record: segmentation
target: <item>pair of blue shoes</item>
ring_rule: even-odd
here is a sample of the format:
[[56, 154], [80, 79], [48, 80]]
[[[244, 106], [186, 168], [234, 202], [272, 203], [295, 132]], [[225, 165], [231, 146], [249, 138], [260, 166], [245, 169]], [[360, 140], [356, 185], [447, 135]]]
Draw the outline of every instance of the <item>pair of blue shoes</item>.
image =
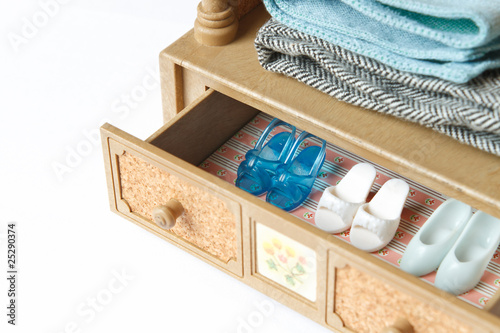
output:
[[[237, 172], [236, 186], [252, 194], [258, 196], [267, 192], [266, 201], [287, 211], [295, 209], [308, 197], [318, 173], [322, 166], [326, 155], [326, 141], [318, 138], [322, 142], [322, 146], [310, 146], [297, 153], [302, 142], [313, 135], [304, 131], [295, 139], [295, 127], [275, 118], [268, 125], [253, 148], [246, 153], [245, 159], [240, 165]], [[275, 135], [266, 142], [267, 138], [273, 129], [281, 125], [291, 128], [291, 132], [282, 132]]]

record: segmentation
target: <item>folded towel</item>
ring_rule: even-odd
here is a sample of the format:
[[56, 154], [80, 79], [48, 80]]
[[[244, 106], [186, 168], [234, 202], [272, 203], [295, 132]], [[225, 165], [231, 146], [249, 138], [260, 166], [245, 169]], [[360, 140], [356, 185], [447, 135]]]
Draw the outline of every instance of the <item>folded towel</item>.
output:
[[473, 48], [485, 45], [492, 41], [496, 40], [492, 45], [498, 48], [500, 32], [500, 1], [496, 0], [480, 1], [472, 0], [379, 0], [375, 2], [368, 0], [347, 0], [353, 7], [367, 15], [394, 27], [441, 42], [447, 45], [459, 48]]
[[[394, 7], [371, 0], [264, 0], [267, 9], [274, 18], [292, 28], [321, 38], [349, 50], [378, 60], [400, 70], [421, 74], [435, 76], [459, 83], [467, 81], [488, 69], [500, 67], [500, 6], [490, 5], [490, 12], [487, 5], [473, 6], [472, 0], [460, 0], [470, 5], [464, 10], [455, 10], [445, 11], [446, 5], [450, 1], [449, 8], [453, 8], [451, 1], [441, 0], [436, 1], [438, 10], [431, 5], [425, 6], [426, 0], [405, 2], [394, 0], [379, 0], [390, 4]], [[462, 48], [466, 45], [474, 45], [474, 47]], [[446, 15], [458, 18], [449, 19]], [[471, 10], [476, 7], [476, 11]]]
[[450, 136], [462, 142], [500, 156], [500, 70], [491, 70], [465, 84], [458, 84], [443, 80], [400, 71], [370, 58], [352, 52], [316, 37], [298, 31], [271, 19], [259, 30], [255, 43], [260, 63], [265, 69], [283, 74], [297, 79], [340, 100], [418, 123]]

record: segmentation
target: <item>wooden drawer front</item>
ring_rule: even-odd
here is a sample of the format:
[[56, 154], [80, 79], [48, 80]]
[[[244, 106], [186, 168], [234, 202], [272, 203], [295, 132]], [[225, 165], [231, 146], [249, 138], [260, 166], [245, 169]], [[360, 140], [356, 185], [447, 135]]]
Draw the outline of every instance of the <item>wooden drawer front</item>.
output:
[[[358, 332], [371, 332], [376, 333], [381, 332], [383, 328], [389, 326], [399, 318], [405, 318], [412, 326], [416, 333], [458, 333], [473, 332], [473, 329], [464, 323], [446, 314], [446, 308], [438, 306], [435, 307], [425, 303], [407, 293], [400, 291], [390, 284], [372, 276], [348, 264], [336, 268], [334, 276], [333, 311], [342, 321], [345, 326]], [[438, 298], [435, 303], [440, 303]]]
[[[194, 182], [174, 168], [170, 168], [162, 163], [161, 159], [139, 153], [134, 147], [133, 142], [121, 143], [109, 138], [110, 168], [113, 177], [114, 197], [115, 210], [140, 225], [197, 255], [242, 277], [241, 228], [241, 209], [238, 203], [208, 189], [200, 183]], [[164, 204], [173, 198], [177, 200], [182, 204], [185, 211], [178, 219], [174, 227], [168, 231], [157, 226], [153, 220], [151, 211], [157, 206]]]
[[174, 228], [170, 229], [171, 233], [187, 241], [225, 262], [236, 260], [238, 247], [237, 238], [237, 227], [240, 223], [239, 205], [233, 201], [226, 198], [222, 199], [209, 193], [205, 190], [151, 164], [129, 152], [125, 152], [123, 155], [117, 156], [120, 178], [121, 200], [129, 207], [123, 207], [126, 213], [134, 213], [133, 215], [152, 223], [153, 218], [151, 212], [155, 207], [164, 203], [173, 198], [181, 202], [185, 211], [178, 219]]
[[495, 326], [479, 321], [481, 327], [479, 327], [477, 319], [464, 312], [464, 318], [451, 315], [451, 311], [448, 294], [430, 289], [430, 294], [418, 286], [405, 283], [403, 274], [396, 270], [396, 274], [401, 276], [397, 282], [394, 278], [393, 272], [383, 271], [381, 267], [372, 266], [373, 262], [363, 262], [343, 248], [328, 249], [325, 254], [327, 263], [326, 310], [326, 323], [331, 327], [340, 332], [352, 332], [375, 333], [384, 332], [411, 333], [448, 333], [497, 332], [490, 328]]
[[[203, 119], [203, 115], [209, 116], [205, 109], [213, 110], [222, 107], [226, 110], [231, 107], [232, 100], [226, 99], [213, 91], [209, 91], [170, 123], [165, 125], [145, 142], [107, 124], [101, 129], [110, 194], [111, 208], [134, 222], [211, 263], [241, 277], [243, 276], [243, 253], [241, 219], [241, 207], [237, 200], [224, 190], [224, 184], [217, 184], [220, 180], [198, 168], [197, 165], [231, 135], [241, 127], [240, 122], [246, 122], [257, 112], [248, 107], [241, 111], [239, 120], [220, 121], [218, 127]], [[152, 217], [152, 209], [165, 203], [174, 198], [182, 204], [184, 211], [172, 229], [166, 230], [157, 226]], [[179, 130], [185, 125], [191, 125], [190, 130]], [[208, 125], [203, 129], [196, 125]]]

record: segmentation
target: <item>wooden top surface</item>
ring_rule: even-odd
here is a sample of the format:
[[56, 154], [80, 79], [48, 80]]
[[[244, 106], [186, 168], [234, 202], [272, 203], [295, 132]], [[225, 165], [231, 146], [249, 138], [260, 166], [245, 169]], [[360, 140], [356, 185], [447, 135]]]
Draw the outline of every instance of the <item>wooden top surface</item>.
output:
[[235, 41], [227, 46], [219, 47], [204, 46], [195, 41], [192, 30], [161, 53], [160, 57], [166, 57], [183, 67], [198, 73], [206, 77], [212, 88], [317, 135], [335, 144], [447, 195], [463, 201], [478, 209], [500, 218], [500, 157], [480, 151], [422, 126], [342, 102], [293, 79], [266, 71], [259, 65], [254, 47], [254, 41], [257, 31], [268, 19], [269, 15], [262, 4], [243, 18]]

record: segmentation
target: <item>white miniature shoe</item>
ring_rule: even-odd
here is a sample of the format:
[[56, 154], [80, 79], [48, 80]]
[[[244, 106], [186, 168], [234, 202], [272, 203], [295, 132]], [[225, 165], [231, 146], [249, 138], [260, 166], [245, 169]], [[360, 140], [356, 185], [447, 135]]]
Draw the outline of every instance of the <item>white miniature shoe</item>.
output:
[[412, 239], [406, 248], [405, 252], [401, 260], [400, 268], [405, 271], [414, 275], [419, 276], [425, 275], [437, 269], [466, 226], [472, 215], [472, 207], [454, 199], [449, 199], [438, 207]]
[[398, 228], [402, 211], [409, 191], [409, 186], [405, 181], [398, 179], [391, 179], [385, 183], [369, 203], [360, 206], [354, 218], [350, 232], [350, 240], [353, 245], [362, 250], [369, 252], [380, 250], [392, 240]]
[[491, 216], [478, 210], [473, 216], [456, 242], [443, 260], [438, 270], [435, 281], [435, 286], [452, 294], [458, 295], [468, 291], [474, 287], [480, 280], [488, 264], [499, 244], [500, 240], [500, 219]]
[[328, 187], [324, 192], [319, 202], [315, 217], [315, 223], [317, 227], [329, 233], [339, 233], [349, 229], [357, 209], [365, 202], [376, 177], [376, 171], [374, 167], [367, 163], [362, 163], [354, 166], [351, 169], [339, 183], [335, 186]]

